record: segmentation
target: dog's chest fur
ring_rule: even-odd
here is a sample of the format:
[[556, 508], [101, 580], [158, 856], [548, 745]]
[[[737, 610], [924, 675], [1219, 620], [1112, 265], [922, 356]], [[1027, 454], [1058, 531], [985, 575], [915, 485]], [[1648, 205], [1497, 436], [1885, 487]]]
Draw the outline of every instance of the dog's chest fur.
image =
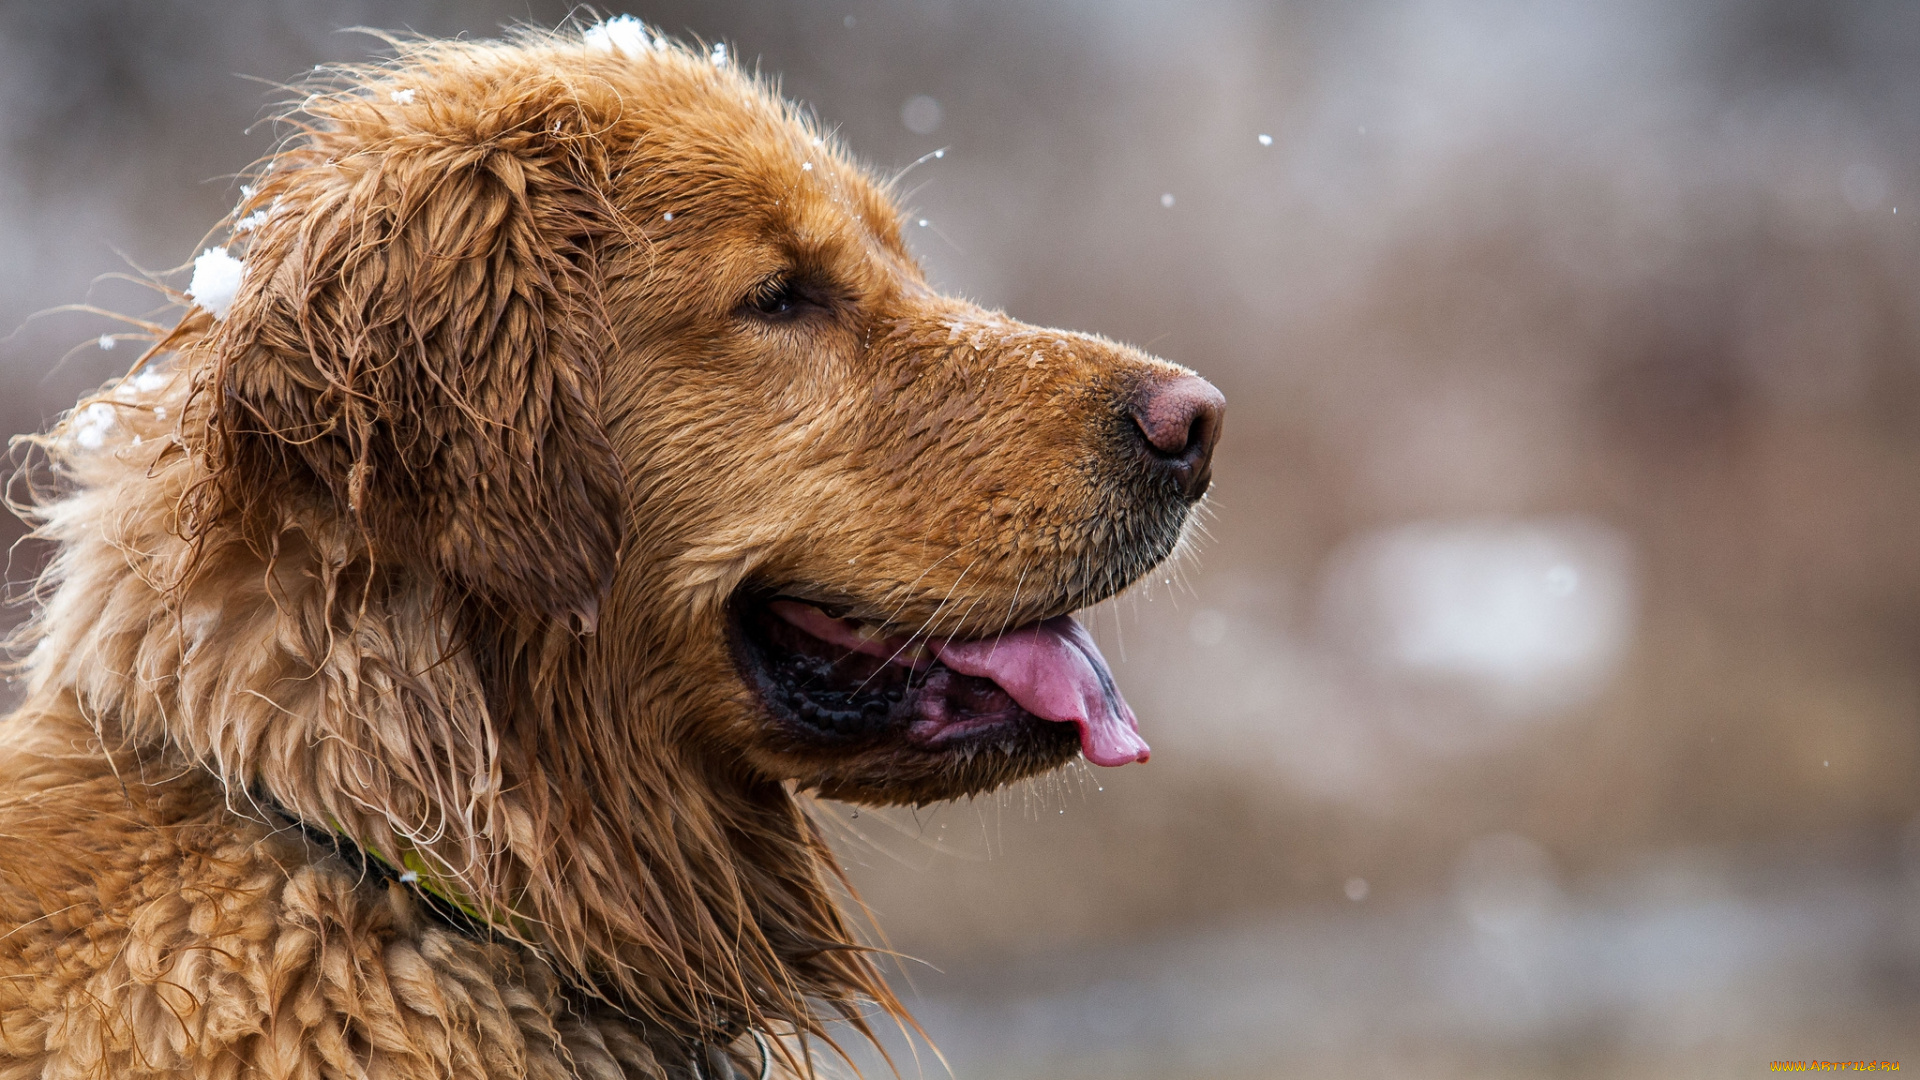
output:
[[0, 1050], [0, 1077], [279, 1076], [668, 1078], [636, 1025], [570, 995], [548, 969], [517, 945], [482, 941], [442, 926], [404, 886], [372, 884], [341, 859], [300, 835], [228, 809], [219, 787], [193, 771], [170, 776], [165, 762], [123, 763], [117, 773], [103, 756], [83, 752], [93, 733], [76, 716], [39, 716], [0, 750], [0, 780], [10, 795], [0, 807]]

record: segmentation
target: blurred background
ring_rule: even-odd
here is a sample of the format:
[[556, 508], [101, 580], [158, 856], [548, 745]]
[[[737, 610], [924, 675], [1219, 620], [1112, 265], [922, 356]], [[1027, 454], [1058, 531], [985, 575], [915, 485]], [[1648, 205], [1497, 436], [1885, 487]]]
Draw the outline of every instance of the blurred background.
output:
[[[910, 814], [827, 809], [846, 861], [905, 964], [900, 981], [959, 1078], [1750, 1076], [1779, 1059], [1920, 1059], [1920, 103], [1920, 7], [1904, 0], [1267, 0], [1046, 0], [664, 0], [628, 11], [671, 33], [729, 42], [888, 171], [945, 148], [908, 176], [912, 242], [938, 285], [1027, 319], [1121, 337], [1202, 371], [1231, 401], [1206, 541], [1195, 555], [1091, 619], [1156, 752], [1150, 766], [1074, 772], [997, 796]], [[552, 26], [572, 8], [485, 0], [6, 1], [0, 4], [0, 334], [0, 426], [33, 431], [136, 355], [101, 317], [34, 313], [76, 301], [139, 314], [153, 294], [100, 275], [185, 265], [238, 195], [233, 175], [271, 144], [272, 83], [379, 50], [352, 25], [483, 36], [518, 18]], [[903, 1074], [945, 1075], [925, 1051]]]

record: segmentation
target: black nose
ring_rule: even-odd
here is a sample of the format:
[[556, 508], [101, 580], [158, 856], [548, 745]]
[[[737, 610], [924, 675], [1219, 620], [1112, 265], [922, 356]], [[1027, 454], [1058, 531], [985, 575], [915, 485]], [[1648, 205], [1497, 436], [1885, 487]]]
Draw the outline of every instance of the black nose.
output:
[[1145, 455], [1154, 468], [1172, 478], [1181, 494], [1189, 501], [1200, 499], [1210, 483], [1210, 461], [1222, 427], [1225, 404], [1223, 394], [1209, 382], [1194, 375], [1148, 378], [1135, 390], [1130, 402], [1130, 413], [1144, 444]]

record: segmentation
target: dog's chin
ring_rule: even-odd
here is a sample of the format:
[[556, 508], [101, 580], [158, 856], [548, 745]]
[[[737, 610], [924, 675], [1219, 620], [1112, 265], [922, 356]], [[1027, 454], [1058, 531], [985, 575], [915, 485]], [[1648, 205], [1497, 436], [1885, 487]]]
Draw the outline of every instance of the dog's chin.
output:
[[[746, 593], [734, 600], [730, 621], [733, 657], [741, 679], [750, 690], [766, 747], [785, 761], [802, 784], [829, 798], [872, 804], [922, 803], [966, 796], [1056, 768], [1082, 752], [1084, 725], [1038, 716], [993, 678], [993, 661], [981, 662], [978, 643], [920, 643], [868, 633], [858, 623], [833, 617], [827, 609], [783, 596]], [[1045, 636], [1039, 624], [1008, 631], [1009, 653], [1023, 640]], [[1110, 684], [1094, 650], [1100, 680]], [[1145, 760], [1145, 744], [1140, 742], [1135, 760]]]

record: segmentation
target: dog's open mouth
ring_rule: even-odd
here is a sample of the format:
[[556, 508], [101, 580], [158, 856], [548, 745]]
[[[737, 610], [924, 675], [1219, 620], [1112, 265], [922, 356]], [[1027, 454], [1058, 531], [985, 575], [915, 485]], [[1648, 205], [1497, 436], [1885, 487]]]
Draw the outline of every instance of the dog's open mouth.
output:
[[924, 640], [878, 633], [859, 621], [836, 617], [814, 605], [782, 596], [738, 608], [740, 665], [775, 721], [813, 742], [852, 745], [898, 740], [929, 751], [964, 749], [1030, 734], [1052, 737], [1052, 724], [1075, 724], [1081, 752], [1092, 763], [1109, 767], [1148, 760], [1149, 750], [1092, 637], [1070, 616], [1059, 616], [975, 640]]

